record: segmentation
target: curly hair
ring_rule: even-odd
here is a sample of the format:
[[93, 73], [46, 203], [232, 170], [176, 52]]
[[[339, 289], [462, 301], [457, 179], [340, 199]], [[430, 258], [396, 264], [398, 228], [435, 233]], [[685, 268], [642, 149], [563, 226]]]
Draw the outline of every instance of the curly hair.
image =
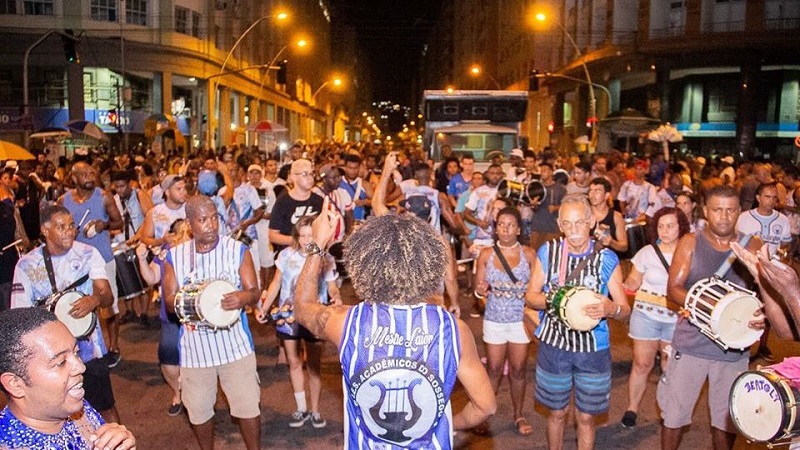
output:
[[[26, 384], [30, 382], [26, 363], [33, 357], [33, 349], [24, 345], [23, 340], [24, 336], [35, 331], [42, 326], [48, 323], [58, 321], [55, 315], [46, 309], [35, 307], [12, 309], [0, 312], [0, 373], [11, 373], [22, 378]], [[4, 386], [0, 383], [0, 390], [7, 393]]]
[[410, 214], [388, 215], [371, 218], [357, 231], [352, 234], [344, 243], [345, 266], [350, 275], [355, 293], [361, 299], [369, 302], [399, 305], [405, 305], [423, 302], [432, 295], [441, 293], [445, 270], [448, 260], [448, 250], [438, 233], [426, 222]]
[[[500, 216], [508, 215], [514, 217], [515, 220], [520, 231], [520, 234], [517, 238], [518, 241], [523, 242], [528, 242], [523, 225], [521, 215], [517, 207], [513, 206], [506, 206], [499, 211], [497, 215], [496, 221], [499, 221]], [[495, 227], [492, 238], [498, 243], [499, 239], [496, 227]]]
[[678, 240], [690, 231], [690, 224], [689, 220], [681, 210], [675, 207], [663, 207], [655, 213], [648, 227], [648, 238], [651, 243], [655, 244], [658, 239], [658, 224], [661, 218], [668, 215], [674, 215], [676, 216], [679, 228]]

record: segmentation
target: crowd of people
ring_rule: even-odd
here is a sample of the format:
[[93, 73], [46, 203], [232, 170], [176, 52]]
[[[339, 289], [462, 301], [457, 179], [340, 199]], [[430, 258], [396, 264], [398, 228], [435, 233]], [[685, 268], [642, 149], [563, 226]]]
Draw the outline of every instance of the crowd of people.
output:
[[[732, 448], [736, 432], [728, 405], [731, 387], [753, 357], [774, 363], [766, 333], [746, 348], [732, 346], [699, 323], [688, 304], [699, 284], [757, 291], [763, 306], [740, 320], [756, 334], [771, 327], [778, 339], [795, 339], [800, 311], [800, 283], [790, 263], [800, 250], [799, 173], [796, 167], [689, 156], [668, 162], [661, 153], [640, 157], [622, 151], [565, 157], [551, 151], [511, 150], [508, 161], [495, 160], [480, 172], [471, 153], [456, 153], [446, 146], [438, 164], [409, 144], [393, 151], [374, 143], [307, 145], [298, 141], [280, 157], [247, 147], [184, 156], [87, 154], [51, 161], [46, 154], [30, 161], [6, 162], [0, 175], [0, 383], [8, 404], [0, 414], [0, 448], [86, 448], [134, 449], [136, 440], [120, 422], [109, 372], [126, 356], [118, 335], [121, 323], [151, 328], [150, 308], [158, 308], [160, 368], [171, 393], [165, 399], [165, 412], [174, 417], [185, 411], [201, 449], [214, 448], [214, 403], [221, 385], [248, 449], [259, 448], [261, 440], [259, 385], [251, 327], [272, 321], [287, 362], [296, 410], [288, 420], [291, 428], [327, 426], [320, 410], [320, 356], [324, 340], [338, 346], [344, 380], [346, 448], [452, 447], [454, 429], [485, 434], [503, 378], [509, 378], [514, 427], [519, 435], [544, 435], [551, 449], [562, 448], [568, 415], [574, 407], [578, 449], [594, 448], [596, 417], [609, 411], [611, 384], [610, 318], [626, 326], [634, 348], [626, 411], [618, 419], [623, 427], [634, 428], [650, 374], [658, 363], [662, 374], [657, 390], [663, 449], [677, 449], [706, 380], [714, 448]], [[535, 430], [524, 414], [529, 356], [535, 361], [534, 401], [547, 411], [547, 430]], [[467, 394], [468, 404], [456, 413], [448, 400], [458, 380]], [[482, 319], [482, 353], [464, 319]], [[344, 281], [352, 284], [358, 304], [344, 304], [339, 289]], [[36, 378], [53, 366], [53, 377]]]

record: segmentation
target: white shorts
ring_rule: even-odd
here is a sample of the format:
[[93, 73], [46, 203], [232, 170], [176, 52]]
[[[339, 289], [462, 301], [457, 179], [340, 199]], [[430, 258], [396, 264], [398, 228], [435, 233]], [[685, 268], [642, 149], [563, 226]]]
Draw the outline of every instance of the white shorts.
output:
[[256, 273], [256, 280], [259, 284], [259, 290], [260, 288], [260, 282], [258, 274], [259, 274], [260, 262], [259, 240], [253, 240], [252, 244], [249, 249], [250, 254], [253, 261], [253, 266]]
[[508, 343], [523, 344], [527, 344], [531, 342], [525, 330], [523, 321], [507, 323], [502, 323], [483, 320], [483, 340], [486, 344], [501, 345]]
[[106, 273], [109, 281], [113, 298], [112, 306], [100, 308], [100, 316], [103, 318], [108, 318], [113, 316], [119, 314], [117, 276], [116, 263], [115, 259], [111, 259], [105, 266]]
[[[267, 268], [274, 266], [275, 261], [274, 250], [268, 238], [268, 221], [262, 220], [257, 223], [256, 227], [259, 245], [257, 245], [260, 267]], [[256, 265], [257, 270], [259, 265]]]

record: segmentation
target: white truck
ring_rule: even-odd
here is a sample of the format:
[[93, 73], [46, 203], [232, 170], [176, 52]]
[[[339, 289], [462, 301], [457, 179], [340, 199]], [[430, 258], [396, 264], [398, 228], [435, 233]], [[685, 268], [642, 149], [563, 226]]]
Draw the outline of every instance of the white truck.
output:
[[423, 145], [428, 155], [436, 162], [442, 161], [441, 149], [443, 145], [449, 145], [457, 157], [467, 154], [474, 156], [478, 170], [483, 170], [496, 152], [501, 152], [506, 161], [512, 148], [520, 147], [520, 126], [526, 115], [528, 99], [528, 91], [480, 90], [454, 91], [450, 92], [441, 90], [424, 90], [424, 116], [426, 121]]

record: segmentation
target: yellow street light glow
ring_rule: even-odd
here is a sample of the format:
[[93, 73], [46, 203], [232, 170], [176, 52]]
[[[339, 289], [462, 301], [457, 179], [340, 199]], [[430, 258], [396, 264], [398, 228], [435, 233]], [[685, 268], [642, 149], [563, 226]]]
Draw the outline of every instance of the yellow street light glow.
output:
[[452, 93], [454, 90], [455, 89], [451, 86], [448, 86], [446, 89], [446, 90], [448, 93]]
[[336, 78], [333, 80], [333, 84], [336, 86], [341, 86], [343, 82], [340, 78]]
[[474, 75], [479, 75], [481, 72], [481, 67], [477, 65], [474, 65], [470, 67], [470, 73]]
[[276, 19], [280, 21], [286, 20], [288, 17], [288, 13], [284, 12], [280, 12], [275, 15]]
[[301, 48], [306, 46], [308, 43], [305, 39], [301, 39], [297, 41], [296, 45]]
[[536, 20], [543, 22], [547, 19], [547, 17], [544, 13], [540, 12], [538, 13], [536, 13], [535, 16]]

